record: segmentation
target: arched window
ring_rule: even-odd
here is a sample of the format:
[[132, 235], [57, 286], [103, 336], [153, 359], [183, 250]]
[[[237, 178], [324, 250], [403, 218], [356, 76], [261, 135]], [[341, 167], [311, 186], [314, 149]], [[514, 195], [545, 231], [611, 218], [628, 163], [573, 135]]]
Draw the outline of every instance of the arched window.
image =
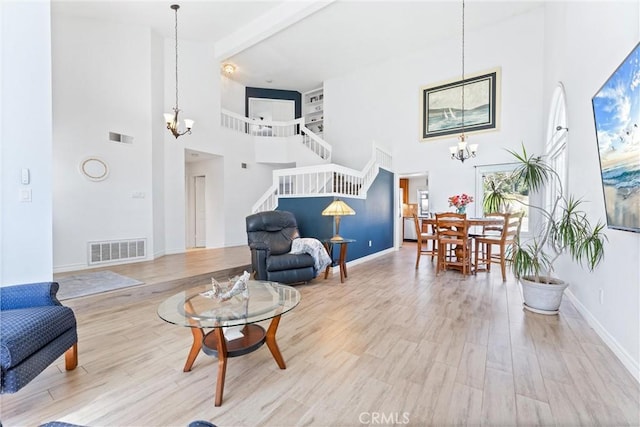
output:
[[563, 84], [559, 82], [553, 94], [551, 102], [548, 121], [547, 140], [545, 150], [549, 163], [558, 174], [561, 184], [555, 180], [551, 180], [546, 196], [546, 200], [547, 206], [552, 206], [554, 195], [560, 194], [558, 186], [561, 185], [565, 196], [567, 189], [567, 151], [568, 133], [565, 92]]

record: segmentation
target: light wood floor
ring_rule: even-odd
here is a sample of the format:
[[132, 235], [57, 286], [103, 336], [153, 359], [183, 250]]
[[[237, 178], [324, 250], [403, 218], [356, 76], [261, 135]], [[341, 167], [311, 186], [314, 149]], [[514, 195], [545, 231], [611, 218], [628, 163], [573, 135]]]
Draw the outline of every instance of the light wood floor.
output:
[[213, 406], [217, 361], [201, 353], [190, 373], [181, 372], [192, 339], [188, 329], [162, 322], [155, 313], [159, 303], [177, 290], [156, 285], [67, 301], [76, 312], [79, 324], [79, 366], [75, 371], [65, 372], [62, 358], [17, 394], [0, 396], [3, 426], [33, 426], [56, 419], [86, 426], [186, 426], [191, 420], [204, 419], [221, 426], [265, 426], [454, 425], [512, 425], [603, 426], [640, 425], [640, 386], [565, 298], [560, 316], [539, 316], [522, 310], [520, 290], [513, 279], [503, 284], [498, 270], [466, 278], [451, 270], [438, 276], [428, 258], [423, 256], [419, 270], [415, 270], [415, 245], [407, 244], [399, 251], [349, 269], [349, 278], [341, 285], [339, 275], [298, 286], [303, 298], [299, 306], [282, 318], [277, 339], [288, 368], [280, 371], [266, 347], [246, 356], [229, 359], [223, 406]]
[[90, 270], [76, 271], [54, 274], [54, 280], [67, 276], [79, 274], [88, 271], [100, 271], [107, 270], [139, 280], [148, 285], [153, 285], [176, 281], [217, 271], [232, 269], [236, 267], [250, 267], [251, 259], [249, 246], [238, 246], [220, 249], [191, 249], [184, 253], [164, 256], [154, 260], [120, 265], [99, 267]]

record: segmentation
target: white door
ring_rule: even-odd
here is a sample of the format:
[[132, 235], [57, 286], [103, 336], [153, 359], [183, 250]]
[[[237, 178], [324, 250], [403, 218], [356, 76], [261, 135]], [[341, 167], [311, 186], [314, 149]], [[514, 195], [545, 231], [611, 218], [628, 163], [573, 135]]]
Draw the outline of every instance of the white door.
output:
[[196, 176], [194, 183], [194, 196], [195, 204], [194, 208], [195, 218], [194, 222], [195, 226], [195, 247], [206, 247], [206, 220], [205, 197], [205, 176]]

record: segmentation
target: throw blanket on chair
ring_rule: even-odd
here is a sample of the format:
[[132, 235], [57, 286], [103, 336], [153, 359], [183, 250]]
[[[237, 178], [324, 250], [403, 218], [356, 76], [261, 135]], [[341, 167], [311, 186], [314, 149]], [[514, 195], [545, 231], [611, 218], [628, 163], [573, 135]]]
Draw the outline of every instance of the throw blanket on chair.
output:
[[312, 256], [314, 260], [314, 267], [317, 273], [323, 270], [332, 263], [332, 261], [327, 252], [323, 244], [318, 240], [314, 238], [297, 238], [292, 240], [292, 245], [290, 253], [295, 254], [306, 253]]

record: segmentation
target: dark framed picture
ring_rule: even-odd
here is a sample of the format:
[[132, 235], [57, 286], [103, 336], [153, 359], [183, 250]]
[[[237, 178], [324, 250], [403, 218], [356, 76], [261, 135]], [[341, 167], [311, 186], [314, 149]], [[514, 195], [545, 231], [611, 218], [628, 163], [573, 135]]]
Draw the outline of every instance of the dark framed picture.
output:
[[[420, 98], [421, 140], [435, 138], [460, 133], [463, 128], [463, 117], [465, 133], [495, 129], [499, 128], [500, 69], [498, 68], [476, 75], [465, 77], [464, 81], [458, 80], [440, 83], [435, 85], [422, 87], [420, 91]], [[462, 102], [462, 91], [464, 87], [464, 112]]]
[[640, 42], [635, 47], [593, 97], [592, 102], [596, 132], [607, 221], [609, 228], [636, 232], [640, 232], [640, 64]]

